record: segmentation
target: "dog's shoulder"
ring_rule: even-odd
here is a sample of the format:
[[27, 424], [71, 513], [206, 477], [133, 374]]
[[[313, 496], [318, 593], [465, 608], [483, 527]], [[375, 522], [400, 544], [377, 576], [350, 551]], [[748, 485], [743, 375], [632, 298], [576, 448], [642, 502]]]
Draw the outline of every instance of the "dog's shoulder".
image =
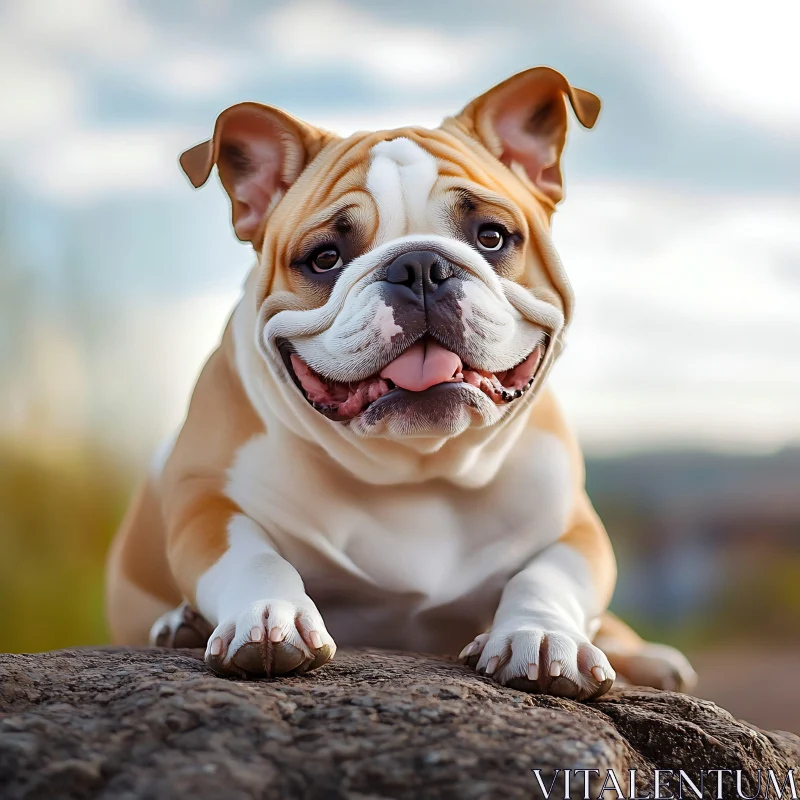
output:
[[186, 418], [164, 467], [162, 486], [167, 493], [189, 477], [222, 483], [240, 448], [253, 437], [265, 433], [265, 425], [253, 407], [247, 395], [237, 368], [233, 327], [235, 311], [226, 326], [219, 345], [208, 359], [201, 372], [191, 398]]
[[545, 435], [557, 439], [566, 452], [570, 463], [572, 473], [577, 483], [582, 485], [585, 475], [584, 459], [576, 434], [568, 422], [552, 388], [547, 385], [536, 399], [529, 419], [528, 428], [529, 432]]

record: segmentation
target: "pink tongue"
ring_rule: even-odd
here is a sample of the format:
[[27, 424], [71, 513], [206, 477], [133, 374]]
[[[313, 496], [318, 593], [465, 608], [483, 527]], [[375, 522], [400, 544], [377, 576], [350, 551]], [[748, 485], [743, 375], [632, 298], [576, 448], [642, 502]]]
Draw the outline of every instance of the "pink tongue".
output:
[[386, 366], [380, 373], [381, 377], [392, 381], [399, 387], [410, 391], [421, 392], [436, 384], [448, 381], [461, 369], [462, 365], [458, 356], [432, 340], [426, 340], [414, 344]]

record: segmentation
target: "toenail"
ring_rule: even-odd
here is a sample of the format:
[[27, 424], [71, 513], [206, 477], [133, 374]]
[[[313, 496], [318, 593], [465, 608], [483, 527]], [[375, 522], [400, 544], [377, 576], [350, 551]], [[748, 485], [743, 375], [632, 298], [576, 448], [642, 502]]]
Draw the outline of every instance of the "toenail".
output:
[[603, 668], [599, 666], [596, 666], [592, 668], [591, 672], [593, 676], [598, 683], [602, 683], [606, 680], [606, 676], [605, 672]]
[[559, 677], [562, 673], [562, 663], [557, 660], [551, 663], [550, 668], [550, 677]]
[[250, 640], [254, 642], [260, 642], [264, 637], [264, 631], [261, 625], [256, 625], [251, 628], [250, 635]]
[[281, 642], [284, 638], [284, 634], [282, 629], [278, 626], [274, 626], [270, 631], [269, 636], [270, 641], [274, 643]]
[[320, 635], [317, 631], [310, 631], [309, 638], [314, 649], [318, 649], [322, 647], [323, 643], [322, 639]]
[[222, 649], [222, 640], [219, 638], [215, 638], [211, 643], [209, 650], [210, 654], [216, 656], [220, 654]]
[[539, 673], [539, 665], [536, 663], [532, 663], [528, 665], [527, 675], [529, 680], [534, 681], [538, 679]]
[[473, 655], [479, 646], [477, 642], [472, 642], [463, 649], [459, 655], [459, 658], [465, 658]]
[[497, 668], [500, 660], [498, 656], [494, 656], [489, 660], [485, 669], [485, 674], [489, 675], [493, 674]]

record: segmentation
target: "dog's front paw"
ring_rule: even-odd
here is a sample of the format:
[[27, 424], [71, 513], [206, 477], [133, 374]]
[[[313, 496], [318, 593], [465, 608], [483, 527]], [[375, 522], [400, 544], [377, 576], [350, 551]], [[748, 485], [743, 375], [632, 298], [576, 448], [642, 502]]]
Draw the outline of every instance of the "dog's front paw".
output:
[[485, 675], [504, 685], [530, 692], [548, 694], [582, 700], [599, 697], [610, 689], [616, 676], [605, 654], [585, 638], [575, 634], [525, 624], [496, 630], [480, 635], [462, 650], [460, 657]]
[[204, 658], [210, 668], [219, 674], [243, 677], [257, 677], [304, 673], [323, 665], [335, 655], [336, 646], [313, 602], [306, 597], [294, 600], [269, 599], [256, 602], [244, 610], [235, 618], [222, 620], [210, 637]]

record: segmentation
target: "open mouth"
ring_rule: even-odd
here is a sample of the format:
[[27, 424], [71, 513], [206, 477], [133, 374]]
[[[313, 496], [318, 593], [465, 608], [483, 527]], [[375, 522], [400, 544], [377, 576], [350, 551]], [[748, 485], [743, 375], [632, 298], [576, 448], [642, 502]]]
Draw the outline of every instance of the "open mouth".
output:
[[372, 376], [356, 382], [339, 382], [326, 377], [315, 371], [293, 351], [289, 342], [284, 340], [278, 344], [285, 366], [308, 402], [323, 415], [335, 421], [347, 421], [359, 415], [372, 404], [396, 390], [422, 393], [437, 385], [455, 383], [464, 383], [483, 393], [498, 406], [508, 405], [525, 394], [532, 386], [546, 350], [548, 337], [543, 334], [543, 339], [525, 359], [510, 369], [496, 373], [474, 368], [464, 363], [458, 355], [446, 349], [431, 337], [425, 336]]

